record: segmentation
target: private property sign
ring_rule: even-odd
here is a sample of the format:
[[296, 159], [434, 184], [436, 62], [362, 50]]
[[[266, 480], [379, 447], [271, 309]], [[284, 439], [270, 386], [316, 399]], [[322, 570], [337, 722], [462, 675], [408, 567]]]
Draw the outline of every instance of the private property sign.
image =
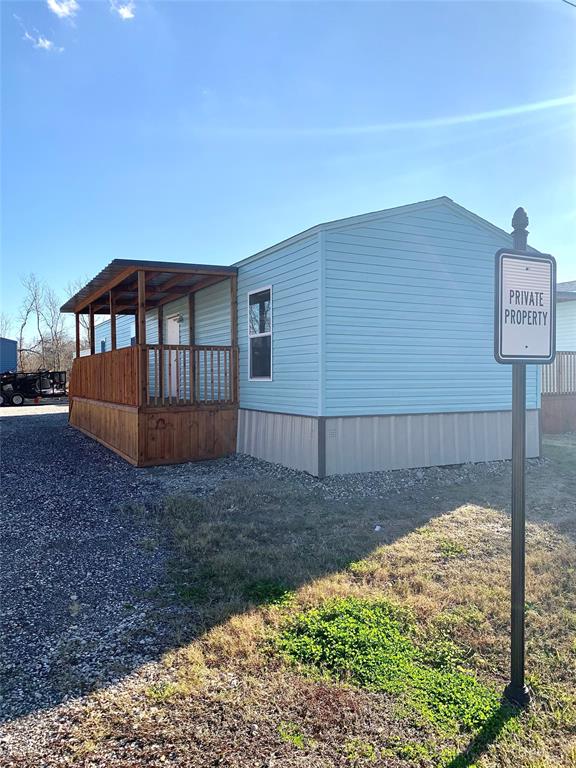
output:
[[517, 362], [543, 364], [552, 362], [555, 356], [555, 302], [556, 264], [554, 258], [548, 255], [531, 255], [509, 249], [502, 249], [496, 254], [495, 287], [495, 339], [494, 352], [497, 363], [512, 363]]
[[495, 295], [494, 354], [497, 362], [512, 364], [512, 453], [511, 558], [510, 683], [505, 687], [504, 696], [515, 706], [525, 706], [530, 702], [531, 694], [525, 682], [525, 463], [526, 439], [526, 363], [543, 364], [552, 362], [555, 356], [555, 305], [556, 265], [553, 256], [527, 253], [528, 217], [524, 209], [519, 206], [512, 219], [514, 249], [498, 250], [495, 259]]

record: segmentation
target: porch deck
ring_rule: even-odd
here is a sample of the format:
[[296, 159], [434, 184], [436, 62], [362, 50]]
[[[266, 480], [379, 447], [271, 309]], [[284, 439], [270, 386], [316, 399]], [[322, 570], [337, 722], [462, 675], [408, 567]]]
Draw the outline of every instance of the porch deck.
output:
[[[132, 464], [143, 466], [217, 458], [235, 452], [238, 402], [238, 368], [236, 336], [236, 273], [229, 268], [222, 268], [223, 274], [213, 275], [214, 268], [163, 265], [164, 275], [159, 266], [137, 261], [130, 271], [124, 261], [117, 265], [124, 272], [114, 286], [105, 284], [99, 296], [83, 306], [90, 318], [90, 355], [81, 357], [79, 339], [70, 379], [70, 424], [114, 451]], [[194, 340], [194, 292], [225, 278], [230, 280], [230, 345], [163, 344], [163, 309], [175, 297], [189, 296], [189, 339]], [[136, 345], [115, 349], [115, 321], [119, 307], [126, 314], [133, 313], [136, 317]], [[110, 307], [112, 350], [95, 354], [93, 316]], [[157, 314], [157, 335], [160, 343], [146, 343], [146, 313], [152, 310]], [[79, 328], [77, 304], [73, 298], [62, 310], [75, 310]], [[108, 281], [114, 280], [113, 261], [105, 271]], [[134, 272], [138, 273], [135, 293]]]

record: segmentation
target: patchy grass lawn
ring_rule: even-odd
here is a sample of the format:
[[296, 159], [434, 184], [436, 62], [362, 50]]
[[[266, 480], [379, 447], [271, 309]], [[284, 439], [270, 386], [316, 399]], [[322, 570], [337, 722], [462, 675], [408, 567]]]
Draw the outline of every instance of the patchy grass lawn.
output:
[[317, 493], [284, 483], [231, 485], [207, 499], [173, 498], [158, 513], [158, 535], [171, 538], [174, 553], [168, 587], [158, 592], [159, 606], [173, 605], [174, 650], [118, 688], [92, 694], [74, 723], [67, 725], [62, 764], [93, 766], [260, 766], [326, 768], [331, 766], [553, 768], [576, 765], [576, 438], [551, 440], [546, 446], [547, 462], [531, 468], [528, 479], [527, 582], [527, 670], [536, 701], [527, 712], [518, 712], [500, 703], [508, 672], [509, 569], [509, 474], [496, 475], [491, 482], [410, 490], [389, 498], [329, 503]]

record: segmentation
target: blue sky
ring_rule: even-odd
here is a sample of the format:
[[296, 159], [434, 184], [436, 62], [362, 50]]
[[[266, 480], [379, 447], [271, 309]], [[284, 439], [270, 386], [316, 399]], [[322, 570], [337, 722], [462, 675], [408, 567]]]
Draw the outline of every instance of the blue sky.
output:
[[525, 205], [531, 220], [531, 244], [558, 257], [559, 280], [576, 279], [576, 8], [562, 2], [266, 2], [254, 3], [49, 0], [49, 2], [2, 2], [2, 193], [3, 310], [15, 315], [21, 298], [18, 277], [32, 270], [63, 294], [68, 280], [93, 275], [114, 257], [231, 263], [318, 222], [445, 195], [507, 230], [516, 205]]

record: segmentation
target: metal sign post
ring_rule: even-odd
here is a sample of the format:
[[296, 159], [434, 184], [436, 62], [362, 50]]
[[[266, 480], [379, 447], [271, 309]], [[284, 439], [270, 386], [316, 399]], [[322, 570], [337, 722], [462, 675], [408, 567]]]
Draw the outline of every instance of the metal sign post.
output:
[[525, 660], [524, 656], [525, 640], [525, 435], [526, 413], [526, 365], [522, 363], [514, 363], [512, 373], [512, 493], [511, 516], [512, 520], [511, 549], [511, 680], [505, 691], [506, 698], [514, 704], [523, 706], [529, 703], [530, 695], [524, 679]]
[[512, 526], [511, 559], [511, 679], [503, 694], [513, 705], [524, 706], [530, 702], [530, 694], [525, 682], [525, 464], [526, 438], [526, 363], [546, 364], [553, 361], [555, 354], [555, 260], [549, 255], [527, 253], [528, 218], [523, 208], [518, 208], [512, 220], [514, 249], [501, 249], [496, 255], [495, 288], [495, 327], [494, 352], [497, 363], [512, 364], [512, 502], [511, 506]]

